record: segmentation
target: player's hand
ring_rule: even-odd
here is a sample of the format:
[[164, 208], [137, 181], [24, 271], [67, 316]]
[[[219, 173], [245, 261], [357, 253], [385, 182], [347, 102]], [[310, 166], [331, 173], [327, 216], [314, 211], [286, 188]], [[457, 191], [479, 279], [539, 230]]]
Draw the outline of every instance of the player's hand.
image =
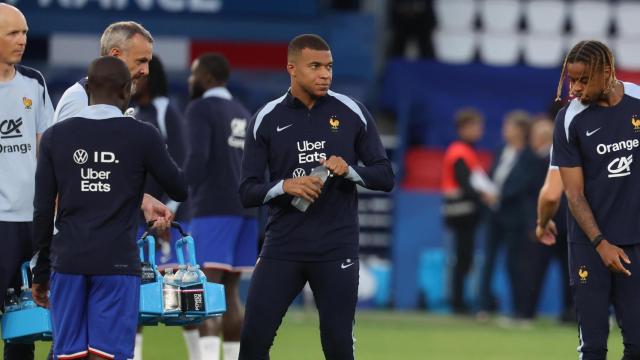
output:
[[49, 287], [49, 283], [42, 284], [32, 283], [32, 295], [35, 303], [41, 307], [48, 308], [49, 302], [48, 293]]
[[171, 223], [176, 215], [164, 204], [150, 195], [144, 194], [141, 206], [146, 222], [153, 222], [152, 230], [153, 228], [159, 237], [169, 241], [170, 238], [170, 231]]
[[624, 267], [622, 261], [627, 264], [631, 263], [628, 257], [624, 251], [620, 248], [610, 243], [606, 240], [602, 240], [598, 245], [596, 249], [603, 261], [605, 265], [613, 272], [622, 273], [627, 276], [631, 276], [631, 272]]
[[332, 155], [327, 160], [323, 159], [320, 159], [320, 164], [324, 165], [330, 172], [337, 176], [343, 176], [347, 175], [349, 170], [349, 166], [343, 158], [338, 156]]
[[295, 178], [285, 179], [283, 183], [283, 189], [287, 194], [303, 198], [312, 203], [319, 197], [323, 185], [322, 181], [319, 177], [315, 176], [304, 176]]
[[480, 195], [481, 201], [487, 206], [491, 208], [492, 207], [497, 204], [497, 203], [499, 199], [497, 195], [492, 193], [485, 192], [481, 192]]
[[553, 220], [549, 220], [549, 221], [545, 227], [543, 227], [538, 224], [535, 231], [536, 239], [541, 243], [545, 245], [550, 246], [555, 245], [556, 242], [557, 230], [555, 222]]

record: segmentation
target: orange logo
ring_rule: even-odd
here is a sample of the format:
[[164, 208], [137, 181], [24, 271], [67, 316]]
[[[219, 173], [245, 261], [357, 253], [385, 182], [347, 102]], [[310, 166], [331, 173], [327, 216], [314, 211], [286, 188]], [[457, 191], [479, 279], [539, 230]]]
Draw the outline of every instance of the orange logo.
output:
[[32, 105], [32, 100], [26, 97], [22, 97], [24, 98], [22, 99], [25, 109], [31, 109]]

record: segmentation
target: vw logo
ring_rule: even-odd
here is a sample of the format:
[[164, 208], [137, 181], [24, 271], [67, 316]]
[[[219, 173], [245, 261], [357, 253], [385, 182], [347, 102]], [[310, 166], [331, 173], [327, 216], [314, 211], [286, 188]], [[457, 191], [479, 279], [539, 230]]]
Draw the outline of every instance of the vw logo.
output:
[[302, 168], [296, 168], [293, 172], [293, 177], [296, 178], [301, 177], [306, 175], [306, 173], [304, 169]]
[[88, 159], [88, 155], [86, 151], [82, 149], [79, 149], [75, 151], [73, 155], [73, 159], [76, 163], [81, 165], [82, 164], [86, 163]]

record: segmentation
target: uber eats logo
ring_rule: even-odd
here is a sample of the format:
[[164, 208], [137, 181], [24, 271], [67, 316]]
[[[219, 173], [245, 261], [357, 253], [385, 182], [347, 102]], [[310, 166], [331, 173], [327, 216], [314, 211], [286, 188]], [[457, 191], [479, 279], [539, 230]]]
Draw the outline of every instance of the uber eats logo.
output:
[[[90, 167], [80, 167], [81, 185], [81, 192], [110, 192], [111, 188], [109, 181], [111, 171], [95, 170]], [[97, 151], [90, 153], [83, 149], [77, 149], [73, 154], [73, 160], [76, 164], [81, 165], [91, 162], [99, 166], [99, 164], [115, 164], [119, 163], [114, 153]]]
[[305, 140], [296, 142], [296, 146], [298, 151], [298, 163], [301, 164], [316, 162], [319, 162], [321, 158], [326, 160], [327, 156], [324, 150], [326, 141], [317, 141], [313, 142], [311, 141]]

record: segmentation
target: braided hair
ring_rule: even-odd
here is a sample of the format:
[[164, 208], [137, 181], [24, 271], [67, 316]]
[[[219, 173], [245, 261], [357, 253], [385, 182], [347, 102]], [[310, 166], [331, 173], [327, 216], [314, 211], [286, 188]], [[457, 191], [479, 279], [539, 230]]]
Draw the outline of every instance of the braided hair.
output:
[[[602, 42], [595, 40], [585, 40], [578, 43], [571, 49], [565, 58], [563, 63], [561, 75], [558, 84], [556, 96], [556, 101], [560, 101], [565, 76], [567, 67], [567, 64], [581, 62], [585, 64], [589, 67], [589, 76], [587, 86], [589, 86], [593, 78], [594, 74], [602, 74], [604, 83], [609, 87], [617, 81], [615, 73], [615, 59], [610, 49]], [[612, 70], [608, 79], [606, 78], [605, 69], [608, 66]]]

